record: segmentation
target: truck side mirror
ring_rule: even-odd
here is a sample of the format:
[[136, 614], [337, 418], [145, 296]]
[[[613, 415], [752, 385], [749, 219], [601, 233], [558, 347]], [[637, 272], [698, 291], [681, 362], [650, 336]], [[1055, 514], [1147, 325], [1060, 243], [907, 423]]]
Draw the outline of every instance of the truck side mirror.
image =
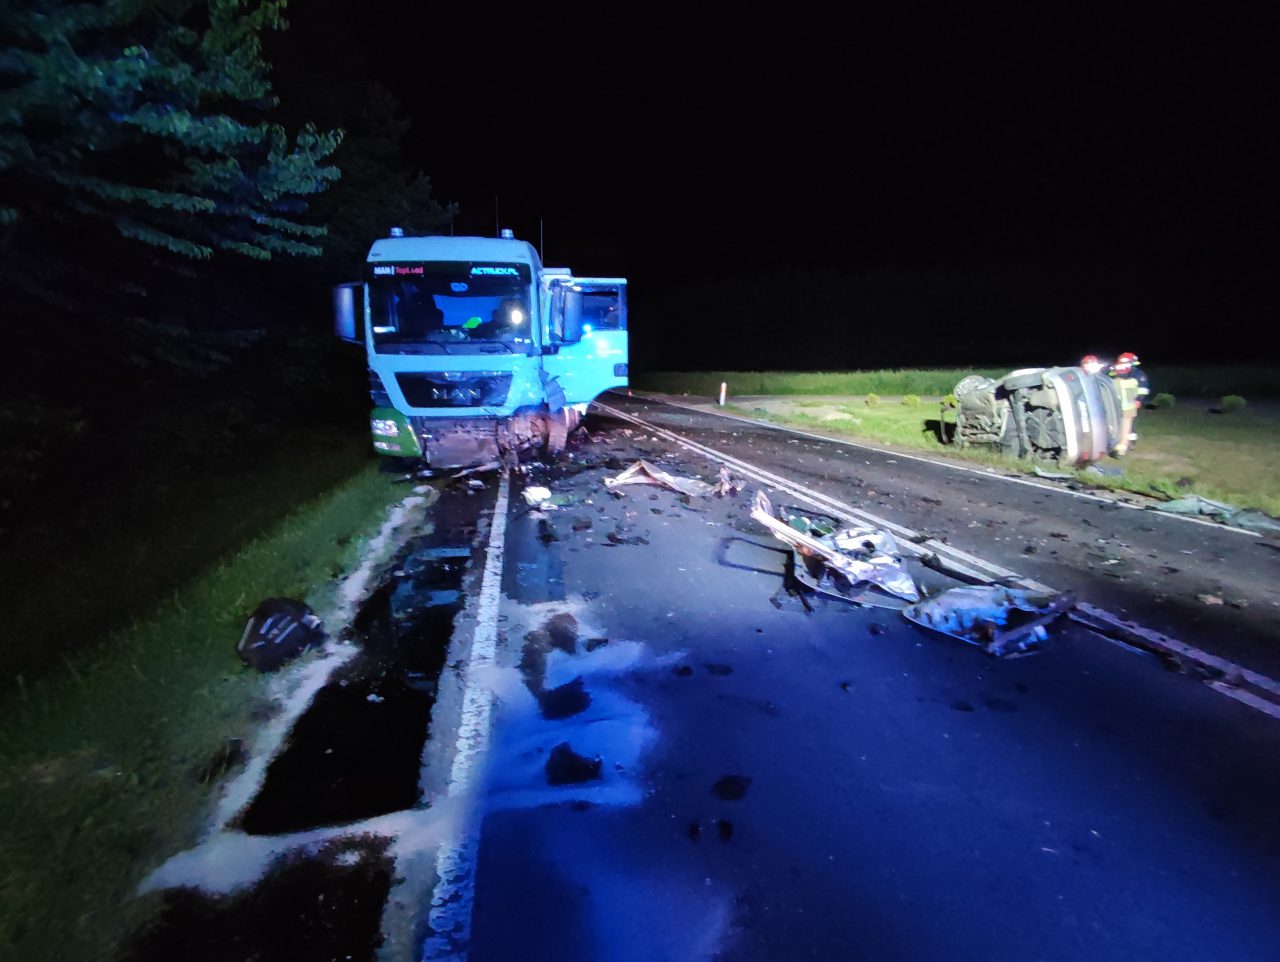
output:
[[333, 318], [334, 334], [339, 338], [350, 343], [363, 344], [365, 340], [365, 326], [363, 288], [362, 283], [346, 283], [333, 287]]

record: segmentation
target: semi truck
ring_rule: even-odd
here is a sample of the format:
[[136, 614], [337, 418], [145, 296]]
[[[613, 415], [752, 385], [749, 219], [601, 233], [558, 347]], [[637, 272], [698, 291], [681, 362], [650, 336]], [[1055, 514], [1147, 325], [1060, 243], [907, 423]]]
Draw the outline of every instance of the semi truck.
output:
[[628, 384], [627, 281], [620, 277], [575, 277], [568, 268], [545, 268], [536, 249], [504, 229], [498, 237], [408, 236], [393, 228], [390, 236], [375, 240], [369, 251], [364, 281], [338, 285], [333, 292], [335, 334], [344, 340], [364, 346], [368, 362], [372, 445], [380, 456], [423, 459], [432, 467], [463, 468], [494, 462], [513, 463], [522, 451], [537, 450], [552, 458], [563, 450], [568, 436], [597, 395]]

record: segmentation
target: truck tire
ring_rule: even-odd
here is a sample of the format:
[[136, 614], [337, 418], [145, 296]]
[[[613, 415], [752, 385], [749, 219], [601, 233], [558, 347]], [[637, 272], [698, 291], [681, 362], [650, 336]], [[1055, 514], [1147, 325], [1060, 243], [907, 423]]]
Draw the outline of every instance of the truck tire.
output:
[[1041, 386], [1043, 379], [1043, 371], [1036, 370], [1027, 372], [1015, 372], [1002, 379], [1000, 383], [1006, 392], [1011, 394], [1018, 390], [1037, 387]]

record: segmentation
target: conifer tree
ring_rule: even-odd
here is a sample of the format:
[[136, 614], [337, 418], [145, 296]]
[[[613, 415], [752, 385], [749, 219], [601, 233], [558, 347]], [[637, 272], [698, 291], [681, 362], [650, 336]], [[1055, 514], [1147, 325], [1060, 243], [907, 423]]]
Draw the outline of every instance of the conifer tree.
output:
[[338, 168], [325, 162], [341, 141], [341, 132], [304, 127], [293, 136], [267, 118], [275, 102], [262, 47], [264, 32], [283, 29], [285, 0], [102, 0], [96, 3], [61, 0], [0, 1], [0, 18], [8, 32], [0, 56], [0, 240], [7, 252], [33, 253], [21, 240], [26, 225], [41, 225], [33, 232], [75, 231], [92, 223], [105, 223], [125, 237], [198, 260], [223, 250], [262, 260], [278, 254], [314, 255], [325, 229], [305, 219], [307, 200], [339, 178]]

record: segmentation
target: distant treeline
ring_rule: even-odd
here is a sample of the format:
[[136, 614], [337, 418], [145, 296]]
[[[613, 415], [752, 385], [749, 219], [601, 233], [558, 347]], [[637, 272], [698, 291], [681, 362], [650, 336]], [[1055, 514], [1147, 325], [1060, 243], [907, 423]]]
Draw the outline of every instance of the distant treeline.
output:
[[1188, 262], [1183, 263], [1010, 265], [853, 271], [786, 271], [686, 281], [675, 271], [656, 284], [638, 275], [631, 294], [632, 370], [870, 370], [894, 368], [953, 368], [965, 365], [1023, 367], [1074, 363], [1086, 353], [1112, 358], [1123, 351], [1135, 351], [1148, 366], [1257, 363], [1280, 363], [1270, 332], [1280, 311], [1280, 276], [1268, 265]]
[[[914, 369], [857, 371], [765, 371], [641, 372], [632, 378], [633, 388], [657, 393], [717, 397], [722, 381], [731, 395], [802, 395], [861, 396], [873, 393], [884, 396], [916, 395], [941, 397], [950, 393], [961, 378], [973, 374], [997, 378], [1009, 373], [1009, 368], [984, 367], [980, 368]], [[1156, 366], [1146, 369], [1154, 392], [1166, 392], [1177, 396], [1217, 398], [1232, 393], [1247, 397], [1280, 397], [1280, 366], [1211, 365], [1198, 367], [1182, 366]]]

